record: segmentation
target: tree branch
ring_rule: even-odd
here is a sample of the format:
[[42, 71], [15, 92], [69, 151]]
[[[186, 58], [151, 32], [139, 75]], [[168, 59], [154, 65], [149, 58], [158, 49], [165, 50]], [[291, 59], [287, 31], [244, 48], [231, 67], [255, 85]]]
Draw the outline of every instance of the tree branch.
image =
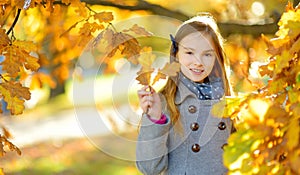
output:
[[184, 21], [188, 19], [190, 17], [178, 11], [172, 11], [168, 9], [156, 4], [152, 4], [143, 0], [141, 0], [137, 1], [137, 4], [133, 6], [123, 5], [117, 4], [112, 2], [100, 0], [83, 0], [81, 1], [91, 5], [98, 5], [115, 7], [121, 9], [129, 10], [131, 11], [144, 10], [152, 12], [153, 14], [165, 16], [175, 18], [179, 20]]
[[[159, 5], [150, 3], [143, 0], [139, 0], [136, 5], [132, 6], [117, 4], [112, 2], [100, 0], [83, 0], [81, 1], [91, 5], [98, 5], [114, 7], [121, 9], [129, 10], [133, 11], [140, 10], [145, 10], [151, 12], [156, 15], [166, 16], [168, 17], [175, 18], [179, 20], [184, 21], [190, 18], [190, 16], [178, 11], [174, 11], [166, 8]], [[259, 36], [263, 33], [264, 34], [271, 34], [273, 35], [278, 29], [277, 23], [279, 19], [280, 18], [276, 17], [273, 23], [261, 24], [252, 25], [233, 23], [218, 23], [218, 25], [223, 36], [227, 36], [231, 34], [248, 34], [254, 36]]]
[[6, 34], [9, 35], [10, 33], [13, 29], [17, 22], [19, 18], [20, 12], [21, 14], [21, 9], [18, 9], [17, 12], [17, 14], [11, 26], [7, 32]]

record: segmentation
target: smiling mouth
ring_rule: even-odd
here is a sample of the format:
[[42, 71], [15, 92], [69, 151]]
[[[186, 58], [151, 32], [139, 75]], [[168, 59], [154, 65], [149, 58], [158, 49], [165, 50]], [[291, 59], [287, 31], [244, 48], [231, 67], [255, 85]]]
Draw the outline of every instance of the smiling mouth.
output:
[[200, 74], [204, 72], [204, 69], [190, 69], [193, 73], [198, 74]]

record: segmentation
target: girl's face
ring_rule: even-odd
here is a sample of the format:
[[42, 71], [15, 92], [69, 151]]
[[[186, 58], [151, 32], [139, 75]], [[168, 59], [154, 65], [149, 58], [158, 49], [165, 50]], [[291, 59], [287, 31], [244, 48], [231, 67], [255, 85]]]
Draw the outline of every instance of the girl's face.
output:
[[177, 55], [178, 60], [179, 58], [179, 62], [181, 65], [181, 70], [184, 75], [188, 78], [195, 82], [202, 82], [211, 72], [213, 68], [215, 61], [216, 57], [216, 53], [214, 47], [213, 42], [210, 36], [206, 34], [207, 35], [200, 33], [202, 32], [194, 32], [184, 37], [179, 43], [179, 49]]

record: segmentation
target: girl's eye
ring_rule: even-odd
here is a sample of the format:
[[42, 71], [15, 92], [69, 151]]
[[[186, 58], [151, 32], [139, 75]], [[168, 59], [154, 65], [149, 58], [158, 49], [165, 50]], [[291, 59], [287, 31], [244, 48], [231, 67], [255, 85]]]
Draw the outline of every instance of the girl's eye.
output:
[[194, 53], [190, 51], [186, 51], [188, 52], [184, 52], [189, 55], [193, 54]]
[[204, 56], [207, 57], [213, 57], [213, 54], [211, 53], [205, 53]]

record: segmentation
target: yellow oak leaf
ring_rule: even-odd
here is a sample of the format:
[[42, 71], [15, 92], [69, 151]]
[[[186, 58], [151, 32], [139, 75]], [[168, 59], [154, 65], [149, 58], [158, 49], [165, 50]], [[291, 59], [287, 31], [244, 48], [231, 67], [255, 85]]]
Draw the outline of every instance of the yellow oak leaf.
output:
[[124, 46], [123, 50], [120, 52], [127, 57], [128, 61], [129, 61], [134, 64], [138, 64], [138, 58], [141, 48], [138, 42], [135, 38], [131, 38], [133, 39], [128, 40], [122, 45]]
[[39, 69], [40, 65], [38, 62], [38, 59], [34, 57], [30, 56], [29, 56], [25, 58], [26, 61], [24, 65], [26, 69], [34, 71], [37, 71]]
[[166, 63], [164, 67], [163, 68], [158, 70], [158, 72], [154, 78], [152, 84], [152, 85], [154, 84], [161, 79], [166, 79], [168, 75], [169, 77], [173, 76], [176, 76], [177, 74], [180, 70], [180, 64], [175, 62], [170, 63]]
[[144, 71], [150, 70], [151, 72], [152, 68], [152, 65], [156, 58], [157, 57], [153, 54], [152, 53], [152, 48], [150, 47], [145, 47], [141, 50], [140, 55], [138, 59], [139, 64], [141, 65]]
[[[4, 67], [2, 67], [2, 70], [7, 72], [10, 76], [15, 77], [21, 72], [21, 67], [25, 66], [26, 68], [31, 70], [33, 71], [37, 71], [40, 66], [38, 62], [37, 58], [34, 57], [30, 55], [30, 52], [35, 49], [35, 45], [32, 44], [32, 42], [27, 42], [15, 41], [14, 43], [6, 47], [5, 53], [3, 54], [5, 57], [4, 61], [0, 64]], [[28, 47], [26, 47], [26, 44], [28, 44]]]
[[7, 82], [1, 83], [0, 85], [7, 90], [8, 90], [12, 97], [17, 96], [15, 97], [20, 97], [25, 99], [28, 100], [31, 98], [31, 94], [29, 90], [29, 88], [25, 87], [24, 87], [20, 84], [22, 83], [9, 81]]
[[171, 62], [173, 63], [166, 63], [164, 67], [160, 70], [160, 72], [167, 75], [168, 76], [176, 76], [177, 74], [180, 70], [180, 64], [176, 62]]
[[[10, 39], [9, 38], [6, 34], [4, 29], [0, 29], [0, 46], [5, 46], [9, 44], [10, 43]], [[1, 49], [0, 52], [1, 54]]]
[[138, 72], [137, 73], [138, 77], [137, 75], [136, 80], [140, 83], [138, 84], [145, 85], [149, 85], [151, 81], [151, 74], [153, 73], [153, 69], [151, 72], [150, 70], [144, 71], [143, 69]]
[[35, 51], [33, 52], [37, 51], [37, 45], [35, 44], [31, 41], [23, 41], [17, 40], [13, 42], [13, 45], [17, 47], [22, 50], [24, 50], [29, 53], [33, 51]]
[[16, 77], [19, 71], [19, 67], [21, 66], [20, 62], [17, 62], [13, 61], [13, 59], [6, 54], [3, 55], [6, 57], [4, 61], [1, 63], [2, 67], [3, 65], [2, 70], [7, 72], [8, 73], [13, 77]]
[[5, 88], [1, 85], [0, 87], [0, 91], [4, 97], [4, 101], [8, 102], [7, 103], [7, 109], [10, 110], [11, 114], [14, 115], [22, 114], [24, 110], [25, 107], [24, 104], [25, 101], [16, 96], [12, 96], [11, 92], [10, 90]]
[[7, 100], [5, 100], [7, 103], [7, 110], [8, 108], [11, 112], [11, 114], [16, 115], [22, 114], [25, 108], [24, 103], [25, 101], [23, 99], [19, 99], [19, 98], [15, 96], [16, 97], [10, 98], [4, 98]]
[[157, 73], [152, 82], [152, 86], [153, 85], [158, 81], [161, 79], [166, 79], [167, 77], [167, 75], [161, 72], [157, 72]]
[[73, 0], [71, 4], [71, 6], [77, 7], [78, 8], [74, 11], [77, 13], [82, 17], [84, 17], [84, 18], [88, 16], [88, 13], [86, 7], [86, 3], [84, 2], [79, 1], [81, 0]]
[[136, 34], [143, 36], [147, 36], [148, 37], [153, 35], [152, 33], [148, 31], [144, 28], [140, 26], [139, 26], [136, 24], [135, 24], [129, 29], [123, 30], [123, 32], [127, 32], [131, 31], [135, 33]]
[[[108, 51], [108, 57], [113, 57], [118, 49], [119, 50], [120, 50], [122, 55], [126, 57], [128, 60], [129, 61], [134, 64], [138, 64], [138, 62], [137, 58], [141, 49], [141, 48], [136, 38], [128, 34], [122, 33], [121, 32], [113, 33], [108, 31], [108, 34], [112, 34], [111, 40], [111, 42], [109, 38], [108, 43], [107, 49]], [[103, 38], [107, 38], [106, 36]]]
[[288, 51], [284, 50], [281, 55], [277, 56], [276, 59], [276, 66], [274, 71], [278, 74], [279, 73], [285, 68], [289, 66], [289, 61], [293, 59], [294, 56], [289, 53]]
[[113, 12], [99, 12], [101, 13], [96, 13], [94, 16], [94, 18], [100, 22], [108, 23], [112, 21], [114, 18], [113, 14], [111, 13]]

